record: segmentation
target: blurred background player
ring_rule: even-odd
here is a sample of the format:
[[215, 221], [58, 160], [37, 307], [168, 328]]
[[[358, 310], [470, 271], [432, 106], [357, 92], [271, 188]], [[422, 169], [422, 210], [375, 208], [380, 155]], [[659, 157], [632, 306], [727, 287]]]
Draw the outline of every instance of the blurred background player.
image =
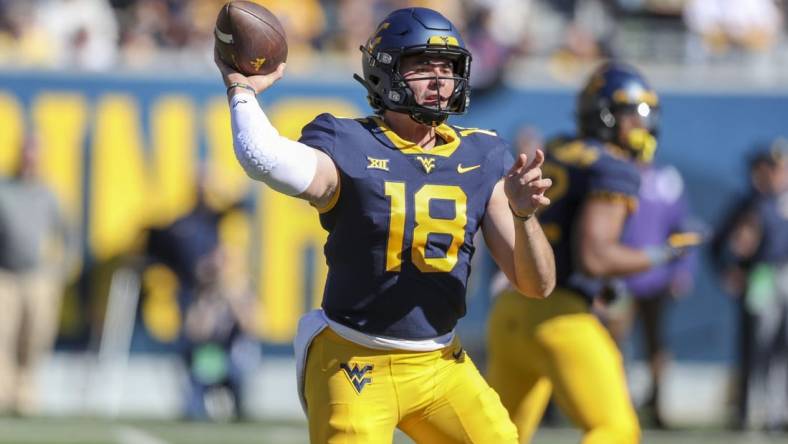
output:
[[629, 397], [621, 355], [611, 337], [589, 308], [603, 290], [607, 278], [643, 271], [675, 260], [681, 252], [667, 244], [637, 250], [621, 244], [620, 239], [626, 219], [636, 207], [640, 178], [637, 162], [650, 162], [655, 152], [659, 105], [657, 96], [637, 70], [625, 64], [611, 62], [603, 65], [594, 72], [577, 98], [577, 138], [560, 138], [549, 145], [544, 171], [555, 182], [550, 192], [552, 204], [540, 217], [556, 254], [557, 288], [547, 301], [528, 301], [513, 290], [505, 291], [497, 297], [488, 321], [488, 381], [498, 392], [518, 427], [523, 442], [529, 442], [537, 427], [552, 392], [560, 409], [584, 432], [583, 444], [636, 443], [640, 438], [638, 420]]
[[715, 238], [713, 248], [715, 260], [723, 278], [722, 282], [727, 291], [738, 301], [739, 315], [739, 371], [737, 416], [734, 425], [738, 427], [761, 427], [771, 430], [778, 430], [788, 425], [788, 395], [786, 365], [788, 338], [786, 331], [788, 320], [788, 209], [788, 153], [785, 141], [780, 139], [769, 145], [756, 147], [749, 163], [750, 191], [736, 202]]
[[[623, 292], [614, 300], [605, 302], [609, 307], [602, 307], [604, 321], [620, 348], [624, 349], [626, 340], [636, 320], [640, 320], [651, 379], [651, 388], [644, 405], [653, 426], [660, 428], [666, 427], [661, 415], [660, 392], [664, 372], [670, 358], [663, 335], [665, 303], [690, 292], [693, 282], [695, 254], [689, 253], [677, 260], [625, 278], [621, 281]], [[623, 244], [636, 249], [642, 249], [662, 245], [669, 241], [671, 235], [690, 232], [690, 213], [681, 175], [674, 166], [639, 163], [641, 178], [637, 209], [626, 221], [621, 239]]]
[[20, 154], [19, 163], [14, 176], [0, 180], [0, 305], [1, 309], [0, 322], [0, 413], [32, 414], [37, 412], [36, 391], [35, 383], [37, 366], [48, 356], [53, 346], [58, 327], [60, 304], [66, 282], [76, 249], [74, 236], [67, 226], [55, 195], [39, 178], [40, 149], [36, 135], [27, 134]]
[[310, 440], [316, 443], [341, 441], [390, 442], [396, 426], [419, 443], [515, 443], [518, 434], [497, 396], [480, 375], [453, 332], [458, 319], [465, 314], [465, 295], [474, 234], [481, 227], [490, 251], [500, 267], [523, 294], [543, 298], [553, 289], [555, 268], [551, 249], [533, 213], [550, 202], [544, 195], [552, 181], [541, 178], [542, 151], [530, 161], [522, 154], [513, 164], [508, 144], [489, 131], [453, 128], [445, 123], [448, 117], [466, 112], [471, 57], [454, 25], [436, 11], [421, 7], [390, 12], [362, 48], [363, 77], [355, 77], [366, 88], [370, 105], [378, 115], [364, 119], [342, 119], [322, 113], [303, 129], [300, 143], [279, 136], [262, 111], [253, 94], [264, 91], [283, 75], [284, 65], [271, 75], [244, 77], [216, 59], [228, 87], [236, 155], [248, 174], [282, 193], [305, 199], [318, 209], [322, 226], [330, 232], [325, 249], [329, 270], [321, 308], [303, 316], [295, 342], [300, 394], [309, 420]]

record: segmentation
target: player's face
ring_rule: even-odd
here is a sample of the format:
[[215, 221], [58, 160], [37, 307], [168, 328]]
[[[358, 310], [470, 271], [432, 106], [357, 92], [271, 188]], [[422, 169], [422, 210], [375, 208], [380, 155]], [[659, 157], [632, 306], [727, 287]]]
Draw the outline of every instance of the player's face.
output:
[[617, 120], [620, 132], [619, 137], [625, 140], [625, 137], [620, 137], [624, 136], [634, 129], [646, 129], [646, 122], [636, 111], [627, 111], [621, 112], [616, 115], [616, 120]]
[[788, 186], [788, 171], [784, 162], [778, 162], [773, 164], [766, 161], [761, 161], [751, 168], [751, 179], [756, 189], [765, 194], [774, 194], [784, 192]]
[[628, 145], [627, 141], [630, 140], [630, 135], [633, 131], [640, 130], [650, 131], [657, 118], [656, 114], [657, 110], [648, 106], [647, 104], [643, 103], [637, 106], [629, 107], [616, 113], [616, 121], [618, 124], [618, 139], [622, 145]]
[[788, 190], [788, 161], [780, 160], [774, 168], [772, 180], [776, 192], [781, 193]]
[[446, 108], [455, 86], [454, 75], [454, 64], [449, 60], [426, 55], [414, 55], [405, 57], [401, 60], [400, 72], [407, 82], [414, 95], [416, 102], [420, 105], [428, 107], [436, 107]]

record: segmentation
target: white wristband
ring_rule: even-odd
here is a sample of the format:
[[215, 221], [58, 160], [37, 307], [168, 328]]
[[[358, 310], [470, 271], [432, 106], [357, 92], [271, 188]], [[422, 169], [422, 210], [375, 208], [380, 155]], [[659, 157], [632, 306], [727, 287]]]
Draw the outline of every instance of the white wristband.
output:
[[265, 183], [276, 191], [289, 195], [298, 195], [305, 191], [314, 179], [317, 168], [317, 157], [313, 148], [280, 135], [270, 122], [253, 95], [242, 93], [233, 96], [230, 100], [230, 109], [233, 137], [233, 144], [236, 157], [248, 176]]

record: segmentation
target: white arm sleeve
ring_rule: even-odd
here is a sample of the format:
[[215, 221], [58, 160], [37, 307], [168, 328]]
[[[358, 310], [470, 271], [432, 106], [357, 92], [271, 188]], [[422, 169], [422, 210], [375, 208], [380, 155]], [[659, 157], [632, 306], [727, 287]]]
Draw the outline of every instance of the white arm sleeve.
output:
[[254, 96], [247, 94], [237, 94], [231, 98], [230, 105], [234, 152], [239, 162], [249, 177], [264, 182], [274, 190], [289, 195], [298, 195], [305, 191], [314, 179], [317, 168], [317, 157], [313, 148], [280, 135], [270, 122]]

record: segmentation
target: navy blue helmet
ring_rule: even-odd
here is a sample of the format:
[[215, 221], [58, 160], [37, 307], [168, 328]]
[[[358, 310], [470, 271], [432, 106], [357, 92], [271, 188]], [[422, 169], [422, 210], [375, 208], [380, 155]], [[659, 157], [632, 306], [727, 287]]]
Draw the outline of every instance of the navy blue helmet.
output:
[[[632, 66], [617, 62], [606, 62], [594, 72], [577, 98], [577, 118], [581, 136], [594, 137], [606, 142], [610, 142], [633, 151], [639, 160], [648, 162], [653, 158], [659, 126], [659, 99], [656, 93], [649, 85], [643, 76]], [[622, 113], [636, 113], [644, 124], [645, 129], [632, 131], [620, 141], [618, 118]]]
[[[468, 106], [470, 89], [469, 82], [471, 56], [455, 26], [438, 12], [425, 8], [409, 8], [393, 11], [383, 20], [364, 46], [359, 47], [362, 52], [363, 78], [355, 74], [354, 78], [364, 85], [368, 92], [368, 101], [377, 114], [387, 110], [410, 114], [413, 119], [422, 124], [434, 126], [440, 125], [451, 115], [464, 114]], [[454, 80], [455, 86], [446, 106], [442, 107], [440, 102], [435, 106], [423, 106], [416, 103], [413, 92], [399, 71], [402, 58], [407, 55], [425, 54], [448, 59], [453, 62], [453, 76], [439, 78]]]

